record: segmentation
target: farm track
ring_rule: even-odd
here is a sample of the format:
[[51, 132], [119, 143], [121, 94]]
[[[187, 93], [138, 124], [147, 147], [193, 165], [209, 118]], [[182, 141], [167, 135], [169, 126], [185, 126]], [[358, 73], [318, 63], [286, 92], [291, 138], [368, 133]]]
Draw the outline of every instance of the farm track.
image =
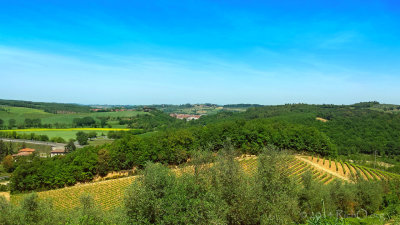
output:
[[45, 145], [53, 147], [63, 147], [67, 144], [60, 143], [50, 142], [39, 141], [23, 139], [14, 139], [4, 138], [0, 138], [0, 140], [4, 141], [5, 142], [21, 143], [25, 143], [41, 145]]

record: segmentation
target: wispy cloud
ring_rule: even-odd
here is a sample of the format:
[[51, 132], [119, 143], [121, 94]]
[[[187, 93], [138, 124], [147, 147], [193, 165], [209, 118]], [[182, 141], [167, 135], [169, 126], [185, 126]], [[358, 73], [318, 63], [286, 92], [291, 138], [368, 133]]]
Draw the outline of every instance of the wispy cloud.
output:
[[[372, 83], [377, 81], [368, 79], [359, 80], [362, 76], [371, 77], [368, 73], [330, 64], [311, 57], [307, 59], [303, 57], [298, 58], [298, 67], [286, 63], [280, 54], [267, 54], [267, 58], [273, 56], [276, 61], [282, 60], [282, 64], [272, 64], [266, 67], [255, 66], [245, 61], [239, 62], [216, 57], [199, 56], [195, 59], [157, 57], [134, 55], [118, 55], [97, 52], [89, 53], [85, 57], [61, 55], [7, 47], [2, 46], [0, 50], [0, 77], [2, 81], [0, 95], [4, 98], [87, 103], [134, 104], [203, 102], [227, 103], [250, 102], [268, 104], [276, 104], [288, 102], [331, 103], [351, 103], [361, 96], [371, 97], [365, 93], [376, 89]], [[393, 77], [389, 76], [379, 82], [385, 82]], [[389, 87], [386, 91], [389, 95], [393, 90]], [[398, 82], [398, 79], [391, 82]]]

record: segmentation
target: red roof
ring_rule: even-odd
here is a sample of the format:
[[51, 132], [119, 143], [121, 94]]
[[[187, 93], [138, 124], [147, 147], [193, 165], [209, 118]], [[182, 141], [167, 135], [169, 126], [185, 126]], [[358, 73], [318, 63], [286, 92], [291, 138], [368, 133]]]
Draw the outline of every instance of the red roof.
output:
[[27, 156], [32, 154], [32, 152], [20, 152], [17, 154], [12, 155], [13, 157], [20, 156]]
[[56, 150], [52, 150], [51, 153], [65, 153], [65, 150], [61, 149], [54, 149]]
[[35, 151], [35, 149], [27, 148], [26, 148], [19, 150], [20, 154], [22, 152], [26, 152], [31, 153]]

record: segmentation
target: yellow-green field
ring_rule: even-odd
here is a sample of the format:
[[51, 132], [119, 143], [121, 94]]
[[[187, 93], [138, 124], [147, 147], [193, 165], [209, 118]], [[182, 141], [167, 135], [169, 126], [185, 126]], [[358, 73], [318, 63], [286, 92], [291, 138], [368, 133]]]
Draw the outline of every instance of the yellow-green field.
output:
[[[136, 177], [132, 175], [132, 177], [121, 178], [112, 180], [98, 182], [87, 184], [76, 185], [76, 186], [42, 192], [38, 192], [39, 198], [44, 199], [51, 199], [53, 202], [55, 208], [65, 210], [72, 209], [80, 205], [80, 196], [84, 194], [89, 194], [93, 196], [94, 200], [102, 209], [107, 210], [114, 209], [117, 207], [122, 206], [124, 194], [128, 186], [133, 182]], [[17, 195], [11, 195], [11, 201], [18, 204], [18, 203], [22, 198], [25, 194], [19, 194]]]

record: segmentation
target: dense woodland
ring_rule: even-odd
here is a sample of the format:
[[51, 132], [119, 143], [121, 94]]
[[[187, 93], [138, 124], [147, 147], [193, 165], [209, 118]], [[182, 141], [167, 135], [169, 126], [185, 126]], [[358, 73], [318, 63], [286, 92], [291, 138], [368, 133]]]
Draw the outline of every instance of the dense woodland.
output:
[[[367, 102], [348, 106], [324, 105], [290, 104], [278, 106], [267, 106], [248, 109], [245, 113], [222, 112], [216, 115], [211, 115], [194, 122], [203, 125], [212, 123], [223, 120], [251, 120], [259, 118], [265, 118], [271, 121], [282, 121], [293, 124], [299, 124], [315, 128], [329, 137], [330, 139], [337, 147], [339, 154], [366, 153], [370, 154], [376, 151], [380, 154], [393, 155], [400, 155], [400, 114], [396, 113], [375, 111], [371, 109], [380, 103], [374, 102]], [[327, 122], [322, 122], [315, 119], [319, 117], [327, 120]]]
[[73, 104], [57, 103], [35, 102], [30, 101], [12, 100], [6, 100], [0, 99], [0, 105], [6, 106], [23, 107], [36, 109], [40, 109], [50, 113], [58, 113], [79, 112], [89, 112], [91, 107], [83, 105]]

